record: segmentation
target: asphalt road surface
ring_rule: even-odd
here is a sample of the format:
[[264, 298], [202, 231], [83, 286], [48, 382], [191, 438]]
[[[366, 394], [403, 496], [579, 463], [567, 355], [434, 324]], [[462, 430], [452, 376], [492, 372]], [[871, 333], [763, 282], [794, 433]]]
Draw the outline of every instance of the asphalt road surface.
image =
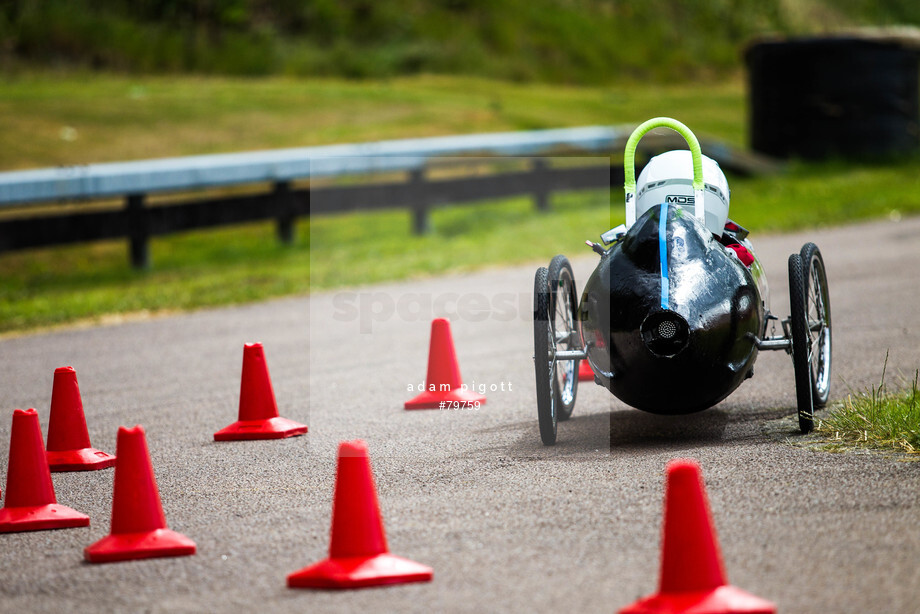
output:
[[[101, 565], [83, 563], [82, 549], [108, 533], [113, 471], [53, 474], [59, 502], [91, 515], [89, 528], [0, 535], [0, 610], [7, 612], [295, 612], [612, 612], [657, 589], [664, 467], [672, 457], [695, 457], [703, 468], [729, 582], [777, 604], [781, 612], [916, 612], [920, 601], [920, 465], [880, 455], [828, 453], [786, 443], [799, 441], [790, 419], [794, 402], [792, 361], [782, 352], [761, 353], [753, 377], [716, 408], [688, 417], [659, 417], [628, 408], [591, 382], [582, 384], [572, 420], [560, 424], [558, 445], [542, 447], [537, 429], [532, 358], [531, 291], [535, 264], [351, 290], [78, 330], [66, 330], [0, 340], [0, 439], [5, 457], [13, 408], [37, 407], [46, 434], [53, 369], [70, 364], [77, 370], [93, 445], [114, 453], [117, 426], [144, 425], [169, 526], [198, 542], [195, 556]], [[832, 399], [878, 383], [887, 352], [890, 383], [920, 367], [919, 303], [920, 217], [789, 235], [752, 237], [771, 283], [773, 312], [787, 315], [786, 257], [812, 239], [824, 252], [832, 297], [834, 334]], [[368, 442], [391, 552], [434, 567], [433, 582], [341, 592], [286, 589], [285, 576], [327, 555], [337, 443], [358, 437]], [[281, 441], [214, 443], [211, 434], [236, 419], [242, 345], [263, 341], [282, 416], [309, 423], [309, 435]], [[488, 401], [479, 411], [403, 411], [402, 405], [425, 378], [430, 318], [449, 315], [465, 384], [486, 390]], [[571, 248], [579, 289], [597, 260], [585, 247]]]

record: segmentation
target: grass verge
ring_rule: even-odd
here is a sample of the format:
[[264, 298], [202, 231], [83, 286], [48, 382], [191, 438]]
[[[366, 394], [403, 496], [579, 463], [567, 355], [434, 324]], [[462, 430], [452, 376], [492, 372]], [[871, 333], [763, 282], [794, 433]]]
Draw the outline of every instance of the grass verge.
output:
[[820, 421], [817, 431], [827, 437], [823, 445], [826, 450], [841, 451], [851, 449], [867, 449], [904, 451], [910, 454], [920, 454], [920, 389], [918, 385], [920, 371], [916, 372], [913, 381], [905, 390], [894, 392], [886, 391], [883, 372], [882, 381], [878, 386], [856, 395], [850, 395], [841, 403], [830, 410], [828, 416]]
[[478, 78], [423, 75], [384, 80], [352, 81], [337, 79], [253, 78], [136, 76], [43, 72], [12, 75], [0, 80], [0, 171], [53, 166], [405, 138], [592, 125], [637, 124], [655, 115], [677, 117], [698, 133], [721, 138], [736, 146], [743, 146], [745, 119], [744, 86], [740, 79], [701, 84], [586, 87], [521, 84]]

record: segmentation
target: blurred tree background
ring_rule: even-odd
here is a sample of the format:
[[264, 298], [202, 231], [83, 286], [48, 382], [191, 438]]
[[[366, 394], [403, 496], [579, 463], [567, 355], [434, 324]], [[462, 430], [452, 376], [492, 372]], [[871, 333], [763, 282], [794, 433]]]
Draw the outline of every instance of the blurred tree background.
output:
[[741, 70], [740, 53], [747, 39], [764, 33], [801, 34], [858, 26], [920, 23], [920, 2], [909, 0], [566, 0], [0, 0], [0, 67], [7, 72], [39, 67], [74, 68], [132, 73], [329, 76], [379, 78], [424, 73], [476, 75], [507, 80], [591, 85], [641, 80], [682, 80], [725, 77]]

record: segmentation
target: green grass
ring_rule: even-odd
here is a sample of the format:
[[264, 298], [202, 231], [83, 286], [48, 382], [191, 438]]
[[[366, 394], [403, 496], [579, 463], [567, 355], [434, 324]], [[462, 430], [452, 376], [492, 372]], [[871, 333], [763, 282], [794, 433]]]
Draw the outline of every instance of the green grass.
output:
[[111, 75], [44, 73], [24, 74], [0, 80], [0, 170], [313, 145], [469, 133], [641, 122], [653, 115], [675, 115], [702, 134], [715, 135], [737, 145], [744, 144], [744, 87], [739, 80], [693, 85], [626, 87], [569, 87], [538, 84], [517, 84], [472, 77], [423, 76], [358, 82], [335, 79], [184, 77], [132, 77]]
[[[738, 81], [698, 85], [631, 87], [569, 87], [512, 84], [482, 79], [425, 76], [359, 83], [339, 80], [176, 78], [92, 77], [33, 74], [0, 84], [0, 168], [5, 169], [402, 137], [641, 121], [655, 115], [674, 115], [702, 135], [744, 145], [744, 90]], [[437, 208], [431, 214], [432, 233], [420, 237], [412, 234], [409, 212], [401, 210], [319, 217], [299, 221], [294, 245], [280, 245], [271, 224], [266, 223], [161, 237], [151, 240], [152, 270], [138, 273], [128, 265], [126, 242], [120, 241], [0, 254], [0, 334], [116, 314], [170, 311], [244, 302], [349, 285], [424, 276], [509, 263], [543, 261], [558, 253], [574, 255], [587, 250], [582, 243], [620, 221], [622, 190], [554, 194], [549, 212], [537, 213], [529, 198]], [[882, 163], [793, 163], [784, 175], [747, 179], [732, 177], [732, 217], [752, 230], [755, 247], [758, 234], [920, 212], [917, 158]], [[77, 140], [61, 139], [63, 125], [76, 129]]]
[[920, 389], [917, 384], [920, 376], [919, 370], [907, 390], [891, 392], [886, 389], [884, 381], [884, 371], [880, 385], [862, 393], [848, 396], [846, 400], [831, 409], [828, 417], [820, 421], [817, 431], [828, 438], [824, 448], [836, 451], [858, 448], [905, 451], [911, 454], [920, 454]]
[[801, 33], [862, 24], [915, 23], [920, 12], [906, 0], [796, 0], [700, 0], [689, 4], [680, 0], [468, 0], [314, 0], [310, 3], [296, 0], [215, 0], [193, 3], [170, 0], [34, 0], [0, 6], [0, 66], [81, 66], [136, 73], [149, 72], [249, 75], [287, 74], [357, 78], [380, 78], [427, 72], [482, 75], [507, 80], [594, 84], [648, 79], [669, 80], [728, 74], [740, 68], [742, 47], [750, 37], [766, 32]]
[[920, 212], [920, 198], [916, 195], [920, 185], [920, 175], [916, 171], [920, 157], [913, 155], [891, 160], [887, 162], [847, 163], [836, 161], [821, 163], [792, 162], [783, 174], [749, 179], [735, 179], [731, 181], [731, 217], [755, 232], [791, 230], [833, 225], [888, 216], [896, 219], [904, 215], [912, 215]]
[[127, 249], [124, 242], [102, 242], [93, 244], [4, 254], [0, 258], [0, 332], [16, 331], [85, 319], [97, 319], [104, 315], [143, 312], [158, 312], [244, 302], [307, 291], [309, 284], [310, 251], [304, 239], [292, 247], [281, 246], [274, 238], [274, 230], [268, 223], [160, 238], [152, 241], [151, 256], [156, 264], [155, 270], [147, 272], [132, 271], [127, 262]]
[[74, 66], [132, 73], [171, 73], [194, 72], [199, 74], [333, 76], [366, 79], [425, 73], [480, 75], [505, 80], [587, 84], [687, 80], [739, 72], [744, 46], [752, 37], [768, 33], [809, 34], [862, 25], [911, 24], [920, 21], [920, 8], [909, 0], [700, 0], [690, 3], [680, 0], [389, 0], [380, 3], [366, 0], [210, 0], [204, 3], [175, 0], [34, 0], [0, 3], [0, 68]]

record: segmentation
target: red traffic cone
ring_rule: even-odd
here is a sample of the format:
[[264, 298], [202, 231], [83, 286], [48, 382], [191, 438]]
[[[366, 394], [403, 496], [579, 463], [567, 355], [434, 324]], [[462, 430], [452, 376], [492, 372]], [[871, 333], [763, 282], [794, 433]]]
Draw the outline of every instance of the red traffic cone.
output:
[[89, 517], [57, 502], [45, 452], [38, 415], [35, 409], [16, 409], [13, 413], [5, 505], [0, 511], [0, 532], [13, 532], [89, 526]]
[[104, 469], [115, 465], [115, 457], [105, 452], [92, 448], [89, 439], [81, 396], [74, 367], [69, 366], [56, 369], [54, 373], [50, 417], [48, 430], [47, 455], [50, 471], [72, 471]]
[[120, 427], [118, 431], [110, 534], [84, 549], [84, 559], [93, 563], [188, 555], [196, 553], [196, 544], [187, 537], [167, 528], [143, 427], [136, 426], [132, 428]]
[[399, 583], [431, 581], [433, 573], [431, 568], [389, 553], [375, 489], [366, 443], [360, 440], [340, 443], [333, 506], [329, 558], [287, 576], [287, 586], [293, 588], [356, 588]]
[[587, 359], [581, 360], [579, 365], [578, 380], [581, 381], [592, 381], [595, 379], [595, 375]]
[[261, 343], [244, 344], [240, 399], [238, 421], [213, 434], [215, 441], [277, 439], [304, 434], [309, 430], [307, 426], [279, 416], [277, 405], [271, 382], [263, 347]]
[[432, 321], [427, 374], [424, 391], [404, 404], [404, 409], [427, 409], [450, 408], [452, 403], [465, 407], [476, 403], [484, 404], [486, 400], [485, 396], [464, 388], [453, 342], [449, 321], [444, 318], [437, 318]]
[[727, 584], [707, 499], [698, 464], [691, 460], [675, 460], [668, 463], [663, 533], [661, 574], [658, 593], [642, 599], [620, 610], [620, 614], [677, 614], [681, 613], [706, 614], [741, 613], [748, 614], [775, 614], [776, 608], [774, 604]]

